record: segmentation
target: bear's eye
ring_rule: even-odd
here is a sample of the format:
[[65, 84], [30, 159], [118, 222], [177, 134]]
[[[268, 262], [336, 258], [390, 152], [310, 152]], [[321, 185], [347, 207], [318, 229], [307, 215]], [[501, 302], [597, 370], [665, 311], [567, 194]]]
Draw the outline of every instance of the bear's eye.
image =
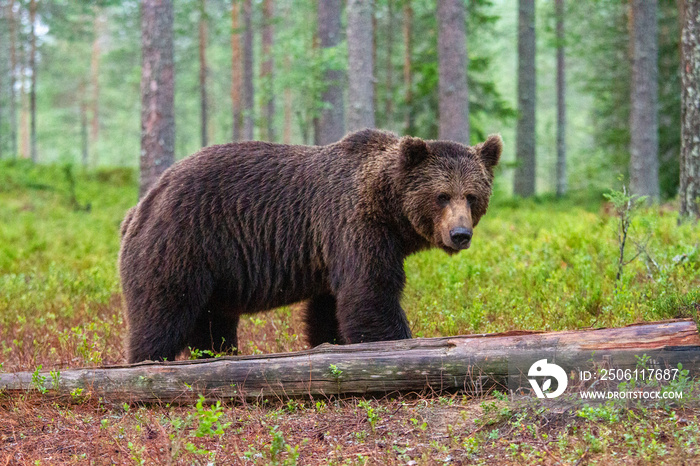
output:
[[469, 195], [467, 195], [466, 199], [468, 204], [471, 205], [475, 204], [477, 200], [476, 196], [471, 194]]
[[446, 206], [449, 202], [450, 201], [450, 197], [447, 193], [442, 193], [438, 195], [437, 200], [438, 205], [442, 206], [442, 207]]

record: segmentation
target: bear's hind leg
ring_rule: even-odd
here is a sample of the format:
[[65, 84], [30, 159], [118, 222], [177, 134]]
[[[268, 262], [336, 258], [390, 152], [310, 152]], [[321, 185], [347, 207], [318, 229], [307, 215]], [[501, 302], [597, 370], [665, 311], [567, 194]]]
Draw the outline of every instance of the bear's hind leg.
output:
[[316, 295], [307, 303], [305, 318], [307, 340], [310, 346], [314, 347], [324, 343], [342, 344], [338, 328], [338, 322], [336, 316], [336, 300], [334, 296], [330, 294]]
[[[123, 284], [127, 306], [127, 322], [129, 330], [127, 342], [128, 361], [132, 363], [147, 360], [174, 360], [186, 347], [187, 337], [203, 312], [212, 292], [212, 281], [207, 271], [193, 273], [182, 279], [179, 283], [168, 280], [166, 276], [146, 277], [153, 280], [148, 286], [140, 284], [148, 280], [137, 273], [130, 273]], [[130, 277], [138, 277], [138, 281]]]
[[[239, 314], [227, 308], [225, 305], [218, 304], [213, 300], [203, 313], [202, 313], [187, 340], [187, 346], [191, 348], [195, 348], [199, 350], [208, 350], [217, 353], [237, 353], [237, 330], [239, 319]], [[210, 357], [210, 355], [206, 354], [202, 357]]]
[[129, 322], [129, 333], [127, 341], [128, 353], [128, 359], [130, 363], [134, 363], [146, 360], [164, 360], [173, 361], [186, 348], [185, 344], [188, 327], [193, 326], [195, 322], [194, 318], [190, 320], [197, 313], [189, 309], [183, 309], [181, 313], [174, 318], [169, 316], [161, 319], [150, 321], [142, 318]]
[[175, 325], [170, 327], [166, 324], [158, 323], [143, 323], [139, 322], [140, 325], [129, 323], [129, 334], [127, 338], [127, 343], [128, 363], [135, 363], [148, 360], [165, 360], [172, 361], [182, 352], [184, 339], [182, 337], [181, 326]]

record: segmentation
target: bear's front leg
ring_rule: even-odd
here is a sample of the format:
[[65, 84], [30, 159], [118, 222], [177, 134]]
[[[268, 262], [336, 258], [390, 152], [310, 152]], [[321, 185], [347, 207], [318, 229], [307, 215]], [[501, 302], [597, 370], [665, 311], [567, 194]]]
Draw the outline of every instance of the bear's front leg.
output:
[[[346, 343], [354, 343], [408, 339], [412, 337], [408, 321], [404, 312], [400, 305], [400, 299], [405, 281], [405, 277], [401, 261], [390, 267], [383, 267], [374, 262], [365, 266], [356, 264], [356, 268], [348, 273], [355, 276], [342, 283], [337, 292], [337, 317], [340, 333]], [[357, 277], [358, 272], [362, 273]]]

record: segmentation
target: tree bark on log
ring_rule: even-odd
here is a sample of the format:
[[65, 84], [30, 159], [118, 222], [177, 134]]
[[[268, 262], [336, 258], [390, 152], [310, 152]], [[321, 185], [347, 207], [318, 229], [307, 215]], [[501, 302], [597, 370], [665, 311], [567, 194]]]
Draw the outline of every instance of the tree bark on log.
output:
[[237, 400], [265, 397], [278, 398], [419, 392], [424, 393], [458, 392], [479, 396], [493, 389], [505, 391], [538, 360], [545, 359], [562, 367], [571, 378], [581, 371], [604, 367], [634, 371], [643, 355], [651, 357], [650, 368], [675, 369], [679, 362], [694, 375], [700, 368], [700, 337], [695, 323], [690, 319], [638, 324], [620, 328], [565, 331], [543, 333], [517, 331], [498, 334], [487, 334], [368, 343], [340, 346], [325, 344], [310, 350], [290, 353], [232, 357], [194, 361], [146, 362], [131, 365], [61, 370], [55, 387], [56, 374], [27, 372], [0, 374], [0, 392], [10, 393], [38, 389], [38, 383], [58, 394], [67, 394], [76, 389], [110, 401], [149, 402], [188, 402], [202, 394], [210, 399], [231, 398]]

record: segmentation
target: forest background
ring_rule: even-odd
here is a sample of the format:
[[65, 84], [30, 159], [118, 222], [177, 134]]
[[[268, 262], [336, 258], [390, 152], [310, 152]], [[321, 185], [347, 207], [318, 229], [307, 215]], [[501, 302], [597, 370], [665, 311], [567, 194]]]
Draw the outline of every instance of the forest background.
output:
[[[36, 161], [95, 165], [138, 167], [140, 132], [141, 26], [138, 1], [37, 2], [35, 17], [35, 62], [31, 64], [31, 2], [27, 0], [15, 0], [4, 7], [0, 35], [0, 111], [0, 156], [32, 158], [30, 84], [36, 74]], [[571, 191], [603, 191], [615, 185], [617, 175], [629, 176], [631, 54], [630, 5], [626, 2], [606, 0], [594, 2], [565, 2], [563, 39], [557, 39], [555, 1], [537, 1], [535, 10], [536, 56], [536, 193], [557, 191], [557, 127], [564, 126], [568, 186]], [[278, 0], [269, 10], [263, 1], [251, 2], [253, 107], [242, 110], [254, 120], [253, 139], [309, 144], [318, 143], [317, 122], [327, 104], [321, 98], [328, 85], [325, 72], [335, 69], [343, 88], [347, 88], [348, 52], [345, 10], [342, 14], [341, 38], [334, 47], [319, 47], [316, 0]], [[232, 37], [242, 38], [245, 28], [242, 6], [238, 6], [238, 28], [232, 29], [231, 2], [222, 0], [179, 0], [174, 11], [175, 114], [175, 156], [178, 160], [198, 150], [203, 144], [227, 143], [233, 139], [232, 69], [243, 68], [243, 56], [232, 53]], [[433, 1], [376, 0], [373, 13], [373, 109], [376, 127], [426, 138], [439, 137], [438, 93], [438, 22]], [[509, 0], [468, 0], [465, 8], [468, 62], [469, 142], [476, 143], [490, 133], [502, 133], [505, 142], [504, 167], [497, 186], [509, 194], [512, 190], [516, 151], [518, 64], [518, 7]], [[660, 194], [664, 200], [674, 197], [678, 191], [680, 138], [680, 81], [679, 10], [676, 1], [661, 1], [658, 5], [658, 153]], [[557, 119], [557, 47], [565, 48], [565, 95], [566, 120]], [[274, 31], [270, 44], [265, 46], [262, 32], [268, 24]], [[265, 110], [270, 101], [276, 110], [270, 119]], [[15, 78], [14, 97], [7, 83]], [[202, 113], [202, 94], [207, 102]]]

